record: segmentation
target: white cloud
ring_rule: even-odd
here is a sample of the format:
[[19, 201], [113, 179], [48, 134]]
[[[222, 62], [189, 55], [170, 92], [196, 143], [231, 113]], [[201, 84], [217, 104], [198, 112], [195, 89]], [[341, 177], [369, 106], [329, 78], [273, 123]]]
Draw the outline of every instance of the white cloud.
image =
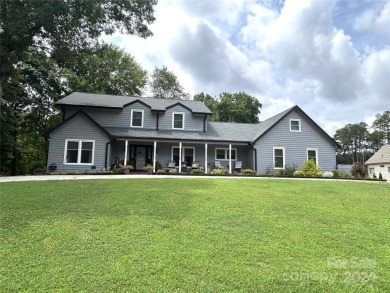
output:
[[356, 17], [353, 26], [355, 30], [362, 32], [369, 32], [379, 34], [388, 38], [390, 38], [390, 1], [378, 1], [378, 6], [371, 9], [366, 10], [360, 15]]
[[[335, 8], [338, 13], [349, 13], [341, 6], [335, 7], [337, 1], [286, 0], [282, 8], [275, 7], [276, 0], [264, 0], [236, 1], [230, 0], [208, 1], [160, 1], [156, 8], [156, 22], [151, 26], [154, 36], [145, 40], [135, 37], [116, 34], [111, 40], [118, 43], [134, 56], [141, 65], [150, 72], [156, 67], [166, 66], [175, 73], [186, 90], [193, 94], [204, 91], [216, 96], [223, 91], [237, 92], [244, 91], [259, 98], [263, 105], [261, 120], [265, 119], [296, 104], [304, 110], [330, 134], [347, 123], [354, 123], [370, 119], [376, 113], [389, 109], [388, 96], [390, 84], [387, 80], [390, 75], [390, 40], [385, 38], [378, 39], [379, 46], [363, 52], [359, 52], [354, 43], [354, 37], [336, 27], [333, 21]], [[379, 9], [374, 5], [355, 17], [354, 27], [366, 31], [385, 32], [390, 5], [389, 1]]]

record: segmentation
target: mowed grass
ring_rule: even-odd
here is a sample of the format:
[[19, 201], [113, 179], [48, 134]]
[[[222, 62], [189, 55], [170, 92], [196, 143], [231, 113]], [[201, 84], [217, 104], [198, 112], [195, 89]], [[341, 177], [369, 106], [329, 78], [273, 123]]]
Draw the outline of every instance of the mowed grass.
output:
[[57, 181], [4, 183], [0, 184], [1, 226], [0, 292], [34, 291], [39, 292], [105, 292], [109, 291], [136, 292], [390, 292], [390, 183], [343, 182], [254, 179], [233, 180], [229, 179], [185, 179], [159, 178], [155, 179]]

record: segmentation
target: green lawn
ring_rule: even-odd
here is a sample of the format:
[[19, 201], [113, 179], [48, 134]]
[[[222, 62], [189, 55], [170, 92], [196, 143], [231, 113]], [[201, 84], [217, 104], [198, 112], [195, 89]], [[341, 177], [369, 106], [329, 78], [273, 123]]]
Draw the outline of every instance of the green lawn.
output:
[[91, 180], [2, 183], [0, 189], [1, 193], [0, 292], [28, 291], [97, 292], [117, 291], [126, 292], [368, 292], [390, 292], [390, 183], [379, 183], [279, 180], [265, 179], [255, 180], [158, 178], [137, 180]]

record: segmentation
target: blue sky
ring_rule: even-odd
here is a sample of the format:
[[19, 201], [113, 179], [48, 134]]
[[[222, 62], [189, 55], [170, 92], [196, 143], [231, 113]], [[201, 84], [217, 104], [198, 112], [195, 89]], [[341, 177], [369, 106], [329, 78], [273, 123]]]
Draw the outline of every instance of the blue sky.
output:
[[381, 1], [354, 0], [348, 1], [326, 0], [245, 0], [160, 0], [156, 8], [156, 22], [150, 26], [154, 36], [145, 40], [132, 36], [117, 34], [104, 39], [118, 45], [134, 56], [141, 66], [151, 72], [156, 67], [166, 66], [177, 75], [182, 85], [191, 95], [201, 92], [217, 95], [223, 91], [234, 92], [243, 91], [256, 97], [263, 103], [260, 119], [264, 119], [297, 104], [331, 135], [344, 124], [365, 121], [370, 124], [376, 114], [390, 109], [390, 0]]

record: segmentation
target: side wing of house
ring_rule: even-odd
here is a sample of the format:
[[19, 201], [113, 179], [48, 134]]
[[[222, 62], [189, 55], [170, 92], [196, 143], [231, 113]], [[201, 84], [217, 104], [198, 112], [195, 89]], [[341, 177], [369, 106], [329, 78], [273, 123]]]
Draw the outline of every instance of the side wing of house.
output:
[[84, 172], [96, 166], [98, 170], [105, 168], [107, 153], [107, 144], [110, 140], [108, 134], [89, 117], [82, 112], [77, 112], [62, 123], [49, 133], [48, 168], [53, 162], [56, 166], [56, 170], [61, 172], [68, 171], [73, 171]]
[[322, 171], [333, 170], [336, 168], [336, 152], [337, 144], [305, 114], [299, 108], [295, 107], [278, 122], [259, 138], [255, 141], [254, 145], [257, 155], [257, 172], [264, 174], [282, 169], [288, 166], [293, 166], [299, 169], [305, 161], [309, 159], [313, 159]]

